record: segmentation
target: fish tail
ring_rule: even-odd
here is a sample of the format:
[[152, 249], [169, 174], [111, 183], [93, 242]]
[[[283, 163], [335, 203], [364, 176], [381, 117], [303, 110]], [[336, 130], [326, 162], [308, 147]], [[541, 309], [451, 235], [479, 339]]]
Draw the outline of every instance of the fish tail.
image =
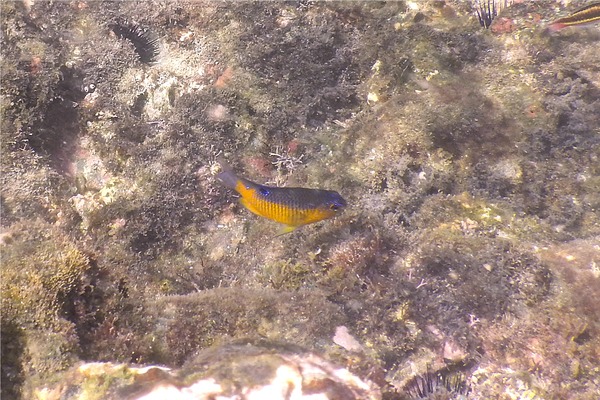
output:
[[557, 32], [567, 27], [567, 25], [563, 23], [558, 22], [555, 22], [551, 23], [547, 26], [548, 30], [552, 33]]
[[237, 185], [239, 179], [238, 178], [234, 172], [230, 170], [224, 170], [224, 171], [218, 174], [216, 177], [222, 181], [224, 185], [230, 188], [235, 189]]
[[217, 174], [217, 178], [222, 181], [224, 185], [230, 188], [235, 189], [238, 181], [239, 180], [237, 176], [233, 171], [233, 168], [222, 158], [220, 157], [216, 160], [221, 167], [222, 172]]

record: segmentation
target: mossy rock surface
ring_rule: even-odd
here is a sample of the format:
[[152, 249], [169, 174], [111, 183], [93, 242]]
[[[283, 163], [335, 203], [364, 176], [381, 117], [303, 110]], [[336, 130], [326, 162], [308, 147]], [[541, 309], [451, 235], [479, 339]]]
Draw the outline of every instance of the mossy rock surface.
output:
[[[77, 362], [183, 366], [199, 352], [237, 340], [264, 339], [291, 342], [375, 381], [387, 399], [426, 396], [422, 385], [449, 389], [455, 397], [465, 395], [462, 383], [469, 382], [473, 397], [597, 398], [600, 326], [594, 300], [598, 292], [597, 241], [600, 231], [600, 112], [599, 36], [596, 27], [548, 32], [545, 25], [577, 7], [553, 0], [502, 3], [489, 30], [481, 27], [475, 12], [479, 1], [430, 1], [414, 2], [84, 2], [2, 2], [0, 158], [0, 237], [2, 256], [2, 396], [30, 398], [41, 382], [57, 381]], [[216, 177], [224, 160], [241, 176], [261, 184], [337, 190], [349, 204], [339, 216], [276, 237], [279, 225], [248, 212]]]

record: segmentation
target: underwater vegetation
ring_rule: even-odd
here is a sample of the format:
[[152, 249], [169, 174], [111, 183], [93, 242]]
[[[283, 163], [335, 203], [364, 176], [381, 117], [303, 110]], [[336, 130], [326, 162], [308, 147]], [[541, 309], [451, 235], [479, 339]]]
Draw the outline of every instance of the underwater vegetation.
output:
[[[600, 32], [594, 27], [549, 32], [548, 25], [587, 5], [546, 0], [531, 2], [434, 0], [387, 2], [1, 2], [0, 206], [2, 398], [53, 398], [105, 393], [107, 398], [137, 397], [165, 384], [171, 391], [213, 381], [222, 385], [211, 394], [238, 395], [242, 388], [277, 387], [282, 396], [301, 389], [340, 398], [410, 399], [417, 398], [597, 398], [600, 375], [599, 255], [600, 221]], [[251, 215], [219, 177], [219, 160], [228, 160], [250, 188], [268, 198], [275, 190], [284, 209], [314, 209], [317, 204], [338, 207], [299, 222], [284, 213], [247, 207], [268, 219]], [[299, 229], [274, 238], [274, 220]]]
[[2, 302], [2, 372], [3, 396], [11, 397], [18, 394], [18, 382], [25, 382], [25, 377], [33, 372], [42, 374], [67, 368], [76, 360], [80, 345], [74, 320], [80, 308], [84, 308], [92, 277], [90, 260], [59, 231], [40, 221], [36, 223], [32, 221], [26, 225], [14, 224], [9, 234], [5, 233], [3, 239], [5, 244], [2, 260], [2, 281], [0, 286]]

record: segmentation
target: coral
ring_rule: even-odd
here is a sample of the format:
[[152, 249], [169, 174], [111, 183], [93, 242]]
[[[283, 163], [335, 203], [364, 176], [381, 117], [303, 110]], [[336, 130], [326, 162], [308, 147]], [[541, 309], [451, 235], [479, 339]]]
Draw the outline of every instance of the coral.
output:
[[18, 226], [11, 229], [12, 242], [5, 251], [3, 274], [3, 298], [7, 300], [8, 314], [22, 323], [43, 327], [52, 325], [64, 310], [65, 302], [80, 289], [82, 278], [89, 267], [89, 259], [68, 242], [63, 242], [57, 237], [53, 237], [51, 231], [44, 232], [40, 238], [40, 231], [34, 230], [34, 234], [27, 233], [26, 228], [39, 228], [40, 224], [26, 226]]

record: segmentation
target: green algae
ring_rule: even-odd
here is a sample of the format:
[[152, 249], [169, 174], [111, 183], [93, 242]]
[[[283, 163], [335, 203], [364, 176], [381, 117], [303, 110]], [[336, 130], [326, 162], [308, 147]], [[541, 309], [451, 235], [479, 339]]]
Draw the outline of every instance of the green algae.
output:
[[2, 282], [1, 286], [3, 335], [14, 340], [23, 342], [23, 348], [16, 352], [3, 344], [3, 353], [7, 358], [8, 368], [14, 368], [36, 376], [36, 381], [50, 379], [54, 373], [66, 369], [76, 361], [79, 350], [79, 343], [74, 324], [70, 320], [76, 303], [87, 281], [86, 274], [90, 268], [89, 259], [71, 243], [51, 228], [39, 222], [18, 228], [14, 227], [10, 234], [12, 241], [3, 248]]
[[67, 299], [79, 290], [84, 274], [90, 268], [88, 258], [69, 243], [61, 243], [60, 239], [52, 237], [48, 232], [44, 238], [34, 237], [22, 231], [13, 233], [13, 242], [4, 253], [3, 266], [3, 299], [7, 300], [7, 305], [10, 310], [9, 315], [23, 323], [27, 323], [34, 327], [51, 327], [53, 323], [59, 317]]
[[259, 282], [262, 281], [266, 286], [270, 286], [275, 289], [286, 290], [296, 290], [302, 287], [305, 287], [312, 277], [313, 269], [308, 265], [303, 263], [295, 262], [291, 260], [285, 260], [281, 261], [277, 261], [266, 265], [261, 272], [264, 278], [258, 278]]
[[110, 391], [114, 391], [114, 387], [123, 386], [134, 382], [136, 374], [126, 366], [122, 365], [111, 369], [106, 369], [108, 373], [101, 374], [97, 373], [86, 377], [81, 384], [80, 388], [81, 388], [79, 396], [83, 398], [92, 400], [105, 398], [114, 396], [115, 394]]

